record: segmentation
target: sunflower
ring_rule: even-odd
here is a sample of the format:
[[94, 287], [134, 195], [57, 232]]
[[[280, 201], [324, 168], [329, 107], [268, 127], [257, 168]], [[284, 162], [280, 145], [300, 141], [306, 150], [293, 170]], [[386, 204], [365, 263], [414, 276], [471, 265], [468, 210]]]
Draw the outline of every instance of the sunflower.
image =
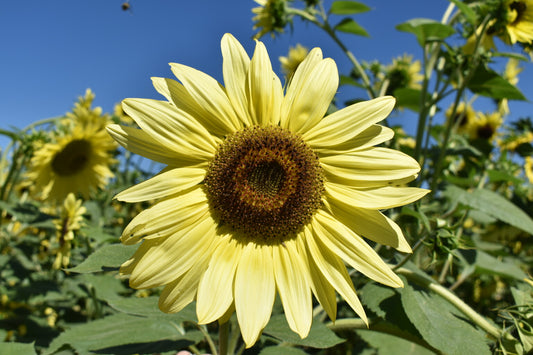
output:
[[287, 56], [280, 56], [279, 60], [281, 64], [281, 68], [283, 72], [286, 76], [287, 80], [291, 79], [297, 68], [300, 64], [306, 57], [309, 51], [308, 49], [300, 44], [298, 44], [294, 47], [290, 47], [289, 51]]
[[58, 248], [55, 250], [56, 254], [56, 258], [53, 264], [53, 268], [57, 269], [68, 266], [70, 260], [71, 242], [74, 238], [74, 231], [80, 229], [83, 223], [83, 214], [86, 213], [86, 208], [82, 206], [82, 200], [77, 200], [73, 193], [69, 193], [65, 200], [61, 209], [59, 218], [54, 221], [57, 233]]
[[155, 200], [155, 204], [137, 215], [123, 231], [121, 241], [128, 245], [143, 241], [131, 259], [121, 265], [120, 274], [130, 275], [130, 286], [140, 289], [164, 285], [158, 305], [165, 312], [177, 312], [195, 299], [198, 321], [203, 324], [218, 320], [224, 322], [235, 310], [243, 338], [248, 348], [255, 343], [270, 318], [275, 297], [278, 293], [290, 328], [302, 337], [307, 337], [312, 321], [312, 293], [332, 320], [336, 317], [336, 290], [365, 322], [365, 313], [356, 293], [344, 262], [368, 277], [391, 287], [402, 287], [402, 281], [366, 242], [364, 238], [407, 252], [411, 250], [399, 227], [379, 210], [408, 204], [421, 198], [428, 190], [402, 186], [415, 178], [421, 168], [415, 160], [398, 151], [374, 146], [392, 138], [392, 130], [376, 124], [390, 113], [396, 103], [392, 97], [383, 97], [353, 105], [324, 117], [338, 86], [338, 72], [333, 59], [323, 59], [320, 48], [313, 49], [298, 68], [284, 93], [279, 79], [273, 71], [265, 46], [258, 40], [251, 61], [241, 44], [228, 33], [222, 39], [224, 87], [211, 77], [188, 66], [172, 63], [170, 67], [180, 82], [163, 78], [153, 78], [154, 87], [169, 101], [146, 99], [124, 99], [124, 111], [136, 121], [140, 129], [117, 125], [108, 126], [109, 133], [127, 149], [168, 166], [155, 176], [118, 194], [116, 199], [128, 202]]
[[474, 120], [468, 122], [467, 131], [471, 139], [480, 139], [490, 141], [495, 137], [498, 129], [503, 122], [503, 118], [500, 112], [496, 112], [491, 113], [487, 113], [487, 114], [479, 112]]
[[446, 110], [445, 114], [448, 119], [453, 119], [454, 125], [456, 126], [458, 133], [467, 133], [472, 121], [474, 121], [476, 117], [476, 113], [470, 104], [462, 102], [457, 106], [455, 113], [453, 111], [453, 106], [451, 106]]
[[255, 15], [252, 19], [255, 23], [253, 28], [254, 30], [259, 29], [259, 32], [254, 37], [258, 39], [269, 32], [273, 38], [276, 32], [283, 33], [285, 26], [288, 24], [289, 20], [287, 12], [287, 0], [254, 0], [259, 6], [252, 9], [252, 11]]
[[110, 167], [115, 161], [112, 156], [112, 151], [116, 149], [116, 143], [110, 138], [105, 130], [101, 129], [99, 124], [77, 124], [70, 128], [68, 132], [53, 134], [51, 141], [42, 145], [34, 154], [30, 162], [30, 166], [26, 176], [26, 181], [31, 181], [31, 191], [43, 200], [61, 201], [65, 199], [69, 193], [81, 194], [84, 198], [88, 198], [91, 192], [97, 188], [103, 188], [109, 178], [113, 177]]
[[517, 42], [526, 43], [532, 43], [533, 39], [533, 0], [508, 0], [507, 23], [505, 27], [506, 39], [511, 45]]
[[384, 74], [380, 75], [380, 79], [387, 79], [389, 83], [386, 92], [388, 94], [393, 94], [396, 89], [407, 88], [418, 90], [422, 88], [420, 84], [424, 77], [421, 73], [421, 64], [419, 60], [413, 61], [413, 56], [405, 54], [403, 56], [394, 58], [392, 64], [387, 67]]

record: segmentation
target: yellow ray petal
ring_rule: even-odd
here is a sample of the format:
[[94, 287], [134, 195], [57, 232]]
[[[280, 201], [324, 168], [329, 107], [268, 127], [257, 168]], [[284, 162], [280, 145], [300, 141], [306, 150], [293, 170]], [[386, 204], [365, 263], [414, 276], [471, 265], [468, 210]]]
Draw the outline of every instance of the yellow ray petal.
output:
[[123, 244], [130, 245], [139, 242], [141, 238], [148, 239], [153, 239], [167, 237], [181, 229], [188, 228], [205, 215], [208, 210], [207, 198], [204, 192], [200, 187], [189, 192], [180, 195], [157, 203], [151, 207], [139, 213], [125, 228], [120, 239]]
[[390, 186], [374, 188], [360, 189], [351, 188], [330, 182], [325, 183], [326, 196], [336, 201], [343, 201], [356, 207], [371, 209], [386, 209], [406, 205], [415, 201], [421, 198], [427, 194], [429, 190], [413, 187], [390, 187]]
[[302, 134], [302, 138], [313, 148], [325, 148], [336, 149], [336, 146], [345, 143], [365, 130], [372, 125], [382, 120], [387, 117], [394, 107], [395, 103], [395, 98], [388, 96], [384, 96], [371, 100], [357, 103], [335, 112], [327, 116], [316, 125]]
[[176, 81], [171, 79], [165, 78], [151, 77], [153, 84], [157, 91], [164, 96], [169, 101], [173, 103], [178, 111], [182, 111], [194, 118], [211, 133], [221, 137], [225, 136], [233, 131], [233, 127], [224, 120], [214, 120], [210, 114], [201, 106], [196, 102], [183, 85]]
[[130, 277], [130, 285], [135, 288], [145, 288], [154, 287], [167, 284], [178, 278], [185, 273], [188, 272], [197, 259], [205, 256], [211, 248], [212, 243], [216, 240], [216, 225], [209, 215], [205, 215], [205, 217], [199, 220], [197, 224], [183, 230], [181, 230], [163, 240], [157, 239], [153, 240], [154, 246], [144, 253], [141, 260], [137, 264]]
[[271, 124], [277, 124], [280, 119], [280, 113], [282, 98], [278, 95], [282, 95], [281, 83], [277, 75], [273, 72], [270, 60], [263, 42], [256, 42], [256, 47], [250, 65], [247, 81], [247, 93], [250, 117], [253, 124], [263, 126]]
[[192, 302], [197, 294], [198, 284], [201, 276], [207, 267], [209, 258], [203, 257], [197, 260], [190, 270], [179, 278], [166, 285], [162, 291], [159, 300], [159, 307], [163, 312], [170, 313], [176, 313], [182, 310], [186, 306]]
[[384, 215], [378, 210], [373, 210], [354, 207], [339, 201], [331, 201], [329, 208], [334, 217], [349, 228], [353, 230], [355, 233], [380, 244], [391, 246], [401, 252], [408, 253], [412, 252], [411, 249], [398, 225], [393, 221]]
[[223, 37], [221, 43], [221, 47], [223, 59], [223, 71], [224, 83], [228, 97], [241, 121], [247, 126], [251, 126], [248, 109], [248, 100], [246, 94], [246, 86], [245, 86], [250, 64], [250, 60], [246, 52], [242, 46], [232, 35], [227, 33]]
[[205, 177], [206, 170], [202, 168], [187, 167], [185, 168], [177, 168], [167, 169], [155, 176], [129, 188], [121, 192], [115, 196], [116, 199], [132, 203], [162, 198], [173, 195], [199, 184]]
[[168, 149], [178, 153], [182, 156], [190, 155], [197, 161], [210, 160], [213, 156], [217, 147], [217, 142], [209, 132], [193, 118], [185, 115], [176, 110], [173, 105], [168, 102], [148, 99], [124, 99], [123, 106], [125, 112], [132, 117], [143, 130], [162, 145]]
[[316, 214], [312, 224], [314, 232], [328, 248], [355, 269], [376, 281], [392, 287], [403, 287], [403, 283], [400, 279], [381, 258], [364, 240], [323, 210], [319, 210]]
[[176, 152], [171, 149], [172, 148], [166, 147], [142, 130], [130, 127], [113, 124], [107, 126], [108, 133], [122, 146], [133, 153], [138, 154], [152, 160], [172, 166], [183, 166], [193, 164], [203, 163], [207, 168], [207, 160], [192, 156], [187, 155], [182, 152]]
[[366, 323], [368, 322], [365, 312], [357, 296], [352, 282], [344, 264], [340, 258], [329, 250], [320, 240], [320, 236], [317, 236], [313, 233], [307, 233], [313, 236], [306, 238], [308, 251], [311, 257], [309, 258], [310, 262], [315, 264], [315, 268], [319, 270], [329, 282], [346, 301], [359, 317]]
[[254, 243], [248, 243], [244, 248], [236, 273], [234, 297], [237, 317], [243, 339], [247, 347], [251, 347], [257, 340], [266, 324], [267, 324], [271, 314], [275, 296], [275, 282], [272, 263], [272, 250], [270, 246], [264, 245], [257, 245]]
[[334, 149], [330, 148], [318, 147], [314, 149], [320, 158], [321, 157], [332, 155], [336, 155], [358, 151], [360, 151], [378, 145], [391, 139], [394, 135], [394, 131], [387, 127], [375, 124], [373, 124], [358, 135], [343, 143], [335, 146]]
[[214, 321], [222, 317], [233, 303], [233, 293], [235, 272], [242, 253], [242, 244], [238, 243], [229, 235], [222, 238], [212, 254], [209, 266], [202, 277], [198, 287], [197, 300], [197, 313], [199, 324], [206, 324]]
[[305, 338], [308, 334], [312, 323], [312, 302], [308, 267], [297, 250], [294, 240], [285, 241], [284, 245], [280, 245], [273, 248], [273, 262], [275, 279], [284, 310], [287, 321], [291, 329], [300, 335], [301, 338]]
[[298, 251], [303, 257], [306, 262], [309, 269], [310, 285], [313, 293], [322, 307], [326, 312], [332, 321], [336, 321], [337, 301], [335, 293], [335, 290], [328, 280], [316, 265], [316, 263], [309, 260], [310, 256], [305, 245], [306, 245], [306, 238], [314, 238], [308, 228], [305, 228], [303, 232], [297, 239]]
[[409, 156], [399, 151], [391, 149], [379, 147], [373, 147], [364, 150], [341, 154], [322, 157], [320, 161], [328, 181], [353, 187], [374, 187], [404, 184], [414, 179], [420, 170], [418, 162]]
[[225, 127], [231, 127], [232, 131], [240, 130], [243, 126], [243, 122], [239, 120], [230, 102], [228, 97], [223, 89], [215, 79], [208, 75], [191, 67], [176, 63], [170, 63], [171, 69], [174, 74], [184, 86], [195, 101], [209, 113], [214, 120], [222, 120]]
[[302, 72], [298, 78], [294, 78], [291, 82], [289, 90], [294, 91], [291, 96], [287, 96], [285, 100], [291, 99], [290, 106], [282, 113], [288, 115], [288, 127], [290, 131], [300, 134], [304, 133], [319, 122], [324, 116], [335, 94], [338, 87], [338, 72], [335, 62], [328, 58], [315, 65], [310, 72]]

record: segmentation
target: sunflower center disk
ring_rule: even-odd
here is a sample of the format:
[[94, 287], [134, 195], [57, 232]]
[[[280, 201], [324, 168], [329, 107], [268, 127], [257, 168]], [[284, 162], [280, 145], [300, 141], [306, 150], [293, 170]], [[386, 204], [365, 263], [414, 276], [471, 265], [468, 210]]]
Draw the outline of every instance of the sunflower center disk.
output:
[[89, 142], [84, 140], [74, 140], [66, 145], [63, 150], [56, 154], [52, 161], [52, 168], [57, 175], [62, 176], [69, 176], [77, 173], [84, 169], [89, 159], [91, 152], [91, 146]]
[[293, 236], [300, 231], [303, 226], [311, 220], [313, 214], [319, 206], [324, 187], [322, 173], [317, 156], [307, 144], [299, 137], [278, 127], [256, 127], [246, 128], [227, 137], [219, 147], [216, 154], [209, 167], [205, 180], [206, 189], [210, 204], [221, 226], [227, 226], [245, 236], [264, 241], [282, 241]]

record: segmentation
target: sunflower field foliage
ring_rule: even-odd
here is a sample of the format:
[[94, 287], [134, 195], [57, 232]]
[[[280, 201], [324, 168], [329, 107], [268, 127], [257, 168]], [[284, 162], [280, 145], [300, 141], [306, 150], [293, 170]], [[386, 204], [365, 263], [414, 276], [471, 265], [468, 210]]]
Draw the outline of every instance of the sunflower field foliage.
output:
[[[151, 78], [161, 100], [126, 98], [111, 114], [93, 106], [94, 94], [89, 88], [64, 116], [38, 121], [25, 128], [0, 131], [10, 142], [0, 153], [0, 354], [457, 354], [533, 354], [533, 118], [513, 116], [513, 102], [532, 99], [518, 89], [521, 70], [533, 61], [533, 0], [451, 0], [441, 19], [417, 18], [396, 25], [398, 31], [409, 33], [420, 48], [418, 53], [391, 53], [390, 63], [361, 61], [343, 39], [369, 35], [357, 20], [372, 9], [358, 1], [288, 0], [256, 0], [251, 10], [255, 51], [248, 54], [237, 38], [228, 33], [221, 39], [223, 83], [191, 67], [171, 62], [173, 78]], [[322, 29], [352, 63], [351, 71], [339, 74], [334, 58], [324, 58], [320, 48], [307, 48], [296, 42], [278, 62], [271, 61], [261, 37], [301, 31], [301, 22]], [[408, 113], [418, 117], [413, 134], [404, 126], [389, 125], [389, 117]], [[336, 96], [340, 85], [353, 95], [348, 99]]]

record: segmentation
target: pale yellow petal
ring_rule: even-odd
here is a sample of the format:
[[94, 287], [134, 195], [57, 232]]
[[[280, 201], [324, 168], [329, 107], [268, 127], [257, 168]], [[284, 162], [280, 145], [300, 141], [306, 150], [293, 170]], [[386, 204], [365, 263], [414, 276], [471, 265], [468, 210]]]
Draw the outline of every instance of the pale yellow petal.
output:
[[188, 156], [192, 162], [201, 162], [209, 160], [213, 157], [218, 145], [214, 137], [201, 125], [193, 118], [177, 111], [173, 105], [165, 101], [161, 101], [148, 99], [125, 99], [123, 102], [124, 111], [134, 119], [141, 128], [161, 145], [184, 159]]
[[[320, 48], [316, 47], [311, 50], [303, 61], [298, 66], [296, 71], [293, 76], [292, 81], [295, 82], [302, 82], [302, 77], [307, 77], [314, 67], [323, 61], [323, 56]], [[288, 129], [289, 127], [291, 116], [290, 118], [289, 112], [298, 94], [299, 85], [294, 85], [290, 84], [287, 89], [287, 91], [282, 103], [281, 112], [281, 119], [280, 124], [282, 128]]]
[[355, 233], [380, 244], [390, 246], [401, 252], [408, 253], [412, 252], [411, 248], [404, 236], [399, 226], [393, 221], [378, 210], [374, 210], [355, 207], [340, 201], [336, 201], [329, 204], [329, 208], [333, 216], [346, 226], [352, 229]]
[[312, 321], [312, 299], [311, 295], [309, 271], [306, 263], [298, 251], [294, 240], [290, 240], [281, 245], [277, 246], [273, 248], [273, 259], [274, 273], [277, 287], [284, 310], [285, 315], [290, 328], [304, 338], [308, 335]]
[[316, 214], [312, 224], [313, 230], [327, 248], [337, 255], [355, 269], [370, 278], [383, 284], [393, 287], [403, 287], [403, 283], [400, 279], [381, 258], [363, 239], [323, 210], [319, 210]]
[[263, 126], [271, 124], [277, 124], [280, 119], [280, 114], [282, 98], [278, 95], [282, 95], [281, 82], [272, 69], [271, 62], [263, 42], [256, 42], [256, 47], [249, 67], [247, 82], [247, 93], [250, 117], [253, 124]]
[[130, 285], [137, 289], [154, 287], [167, 284], [180, 277], [191, 268], [197, 259], [205, 256], [211, 248], [212, 243], [216, 240], [216, 224], [207, 213], [194, 225], [188, 228], [183, 229], [164, 239], [157, 239], [144, 241], [143, 243], [151, 243], [152, 247], [144, 253], [131, 274], [130, 281]]
[[209, 259], [208, 257], [200, 257], [190, 269], [189, 271], [177, 279], [166, 285], [162, 291], [159, 300], [159, 308], [166, 313], [176, 313], [180, 311], [194, 300], [196, 296], [199, 282], [201, 276], [207, 267]]
[[257, 340], [270, 317], [275, 297], [275, 292], [276, 288], [272, 262], [272, 247], [265, 245], [258, 245], [254, 243], [248, 243], [243, 250], [236, 273], [234, 297], [237, 317], [243, 339], [249, 349]]
[[220, 319], [227, 311], [233, 302], [233, 295], [235, 272], [242, 253], [242, 244], [238, 243], [229, 235], [220, 238], [221, 238], [212, 255], [207, 269], [203, 275], [198, 287], [197, 302], [197, 316], [200, 324], [206, 324]]
[[313, 149], [319, 157], [349, 153], [366, 149], [380, 144], [392, 139], [394, 135], [394, 131], [387, 127], [375, 124], [374, 124], [356, 136], [345, 142], [337, 145], [333, 148], [327, 147], [317, 147]]
[[389, 96], [385, 96], [370, 100], [357, 103], [335, 112], [325, 117], [316, 125], [302, 134], [302, 138], [313, 148], [328, 148], [335, 149], [336, 146], [344, 143], [352, 139], [372, 125], [382, 120], [388, 116], [394, 107], [395, 103], [395, 99]]
[[157, 203], [151, 207], [142, 211], [136, 216], [132, 220], [125, 228], [120, 239], [123, 244], [130, 245], [139, 242], [141, 238], [146, 239], [153, 239], [167, 237], [181, 229], [187, 229], [205, 215], [208, 210], [207, 197], [201, 187]]
[[311, 257], [307, 251], [306, 242], [306, 238], [313, 238], [313, 236], [308, 228], [305, 228], [303, 232], [299, 236], [297, 240], [298, 244], [298, 252], [303, 255], [309, 269], [310, 275], [310, 286], [313, 293], [322, 307], [326, 312], [332, 321], [336, 321], [337, 305], [335, 290], [328, 280], [313, 261], [309, 260]]
[[321, 242], [320, 237], [314, 233], [307, 232], [308, 237], [306, 238], [308, 251], [310, 256], [309, 261], [315, 264], [315, 268], [319, 270], [329, 282], [346, 301], [359, 317], [366, 323], [368, 322], [365, 312], [361, 303], [357, 296], [352, 282], [345, 266], [341, 259], [337, 255], [333, 253]]
[[230, 34], [226, 33], [223, 37], [221, 43], [221, 47], [223, 59], [223, 71], [224, 83], [227, 95], [241, 121], [247, 126], [251, 126], [248, 109], [248, 100], [246, 94], [246, 82], [250, 64], [250, 59], [241, 44]]
[[338, 73], [336, 65], [334, 61], [329, 58], [319, 62], [308, 71], [302, 71], [300, 76], [293, 78], [284, 100], [289, 102], [283, 105], [283, 115], [287, 115], [288, 128], [291, 132], [302, 134], [318, 123], [324, 116], [335, 94], [338, 87]]
[[240, 130], [243, 126], [243, 122], [239, 120], [227, 95], [222, 87], [215, 79], [208, 75], [191, 67], [176, 63], [170, 63], [171, 69], [175, 75], [184, 86], [195, 101], [209, 113], [213, 120], [221, 120], [224, 127], [231, 127], [232, 131]]
[[184, 168], [177, 168], [167, 169], [159, 174], [151, 178], [129, 188], [117, 194], [115, 198], [121, 201], [125, 201], [131, 203], [164, 198], [178, 193], [199, 184], [205, 177], [206, 170], [202, 168], [186, 167]]
[[[173, 166], [183, 166], [198, 163], [199, 161], [197, 158], [188, 156], [180, 152], [175, 152], [166, 147], [142, 130], [130, 127], [112, 124], [107, 126], [107, 131], [118, 143], [131, 152], [145, 157], [154, 161]], [[202, 161], [206, 167], [207, 165], [207, 161]]]
[[167, 98], [167, 100], [173, 103], [178, 111], [183, 111], [184, 113], [193, 117], [212, 134], [222, 137], [232, 132], [233, 132], [233, 127], [224, 120], [215, 119], [202, 107], [198, 104], [183, 85], [173, 79], [153, 77], [152, 80], [154, 86], [158, 92]]
[[399, 151], [387, 148], [379, 147], [373, 147], [368, 149], [341, 154], [322, 157], [320, 161], [328, 181], [353, 187], [374, 187], [404, 184], [414, 179], [420, 170], [418, 162], [409, 156]]
[[326, 196], [336, 201], [343, 201], [348, 204], [358, 207], [370, 209], [386, 209], [406, 205], [418, 200], [427, 194], [429, 190], [413, 187], [394, 187], [390, 186], [374, 188], [358, 189], [348, 187], [330, 182], [325, 183]]

